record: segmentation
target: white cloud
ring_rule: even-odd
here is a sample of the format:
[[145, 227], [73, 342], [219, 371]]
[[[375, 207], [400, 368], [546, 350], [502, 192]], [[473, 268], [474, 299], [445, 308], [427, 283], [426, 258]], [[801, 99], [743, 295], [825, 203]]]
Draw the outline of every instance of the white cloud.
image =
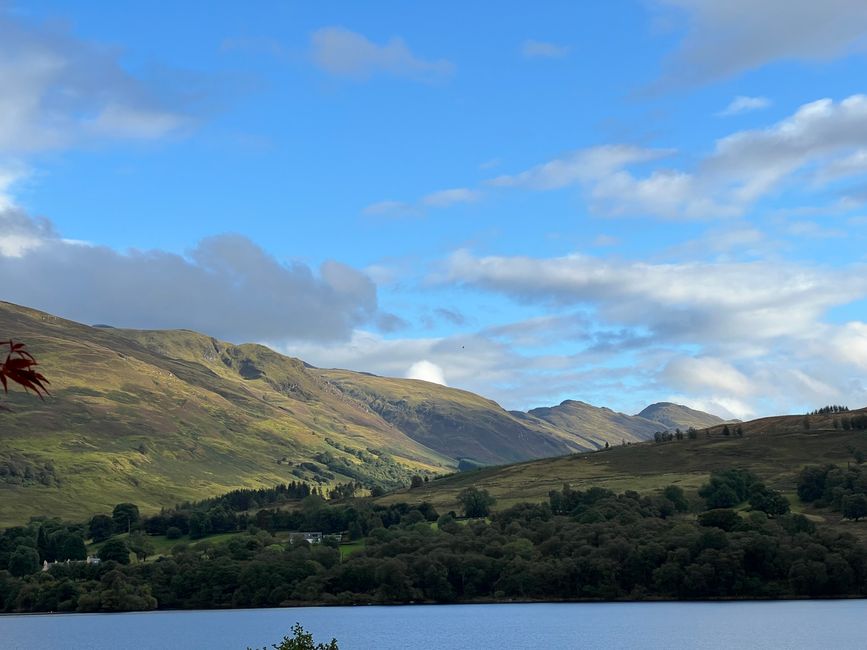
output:
[[[867, 398], [863, 372], [867, 367], [867, 324], [857, 321], [838, 326], [826, 320], [831, 309], [867, 299], [866, 268], [856, 265], [837, 269], [776, 261], [747, 262], [735, 261], [664, 264], [606, 259], [581, 255], [544, 259], [517, 257], [475, 257], [465, 251], [454, 254], [435, 281], [504, 295], [548, 312], [529, 321], [487, 330], [486, 335], [509, 345], [547, 347], [554, 340], [583, 351], [567, 356], [532, 357], [524, 363], [515, 382], [528, 386], [544, 363], [556, 370], [554, 385], [569, 385], [562, 363], [587, 364], [624, 373], [622, 390], [656, 398], [664, 391], [677, 396], [676, 401], [733, 417], [789, 412], [830, 403], [864, 404]], [[611, 377], [595, 375], [580, 390], [585, 395], [605, 385], [612, 394]]]
[[867, 174], [867, 149], [859, 149], [851, 154], [832, 161], [821, 169], [816, 175], [816, 181], [819, 186], [839, 180]]
[[154, 139], [163, 137], [192, 121], [177, 97], [170, 98], [163, 90], [128, 73], [119, 62], [119, 52], [96, 46], [76, 38], [65, 30], [17, 21], [7, 12], [0, 10], [0, 110], [0, 152], [19, 154], [68, 147], [81, 141], [108, 138]]
[[433, 81], [449, 76], [455, 67], [445, 59], [431, 61], [419, 58], [412, 52], [401, 38], [393, 37], [383, 46], [368, 40], [365, 36], [342, 27], [331, 26], [316, 30], [311, 36], [312, 57], [315, 64], [321, 69], [333, 75], [365, 80], [377, 74], [384, 74], [424, 81]]
[[610, 262], [600, 258], [576, 254], [560, 258], [538, 259], [523, 257], [475, 257], [465, 250], [452, 255], [438, 280], [474, 286], [510, 296], [522, 301], [553, 305], [593, 304], [607, 321], [647, 327], [669, 340], [688, 341], [694, 339], [719, 341], [747, 339], [752, 341], [808, 333], [817, 320], [829, 309], [867, 296], [867, 278], [862, 267], [855, 266], [839, 271], [772, 262], [696, 262], [673, 264], [651, 264], [643, 262]]
[[766, 108], [771, 105], [771, 101], [764, 97], [736, 96], [725, 109], [716, 114], [721, 117], [728, 117]]
[[671, 150], [652, 150], [626, 145], [606, 145], [592, 148], [580, 150], [531, 168], [516, 175], [502, 175], [489, 181], [491, 185], [499, 187], [520, 187], [537, 190], [555, 190], [579, 183], [597, 181], [610, 175], [627, 166], [652, 161], [671, 154]]
[[526, 58], [562, 58], [568, 55], [571, 49], [570, 46], [559, 45], [552, 43], [528, 39], [523, 42], [521, 48], [522, 55]]
[[5, 165], [0, 165], [0, 212], [11, 210], [15, 207], [15, 202], [11, 193], [12, 187], [28, 176], [28, 170], [23, 164], [17, 163], [8, 163]]
[[15, 279], [4, 284], [3, 299], [83, 322], [149, 329], [187, 328], [235, 341], [339, 340], [348, 337], [355, 326], [371, 321], [378, 315], [376, 285], [363, 273], [337, 262], [325, 262], [316, 273], [303, 263], [281, 263], [242, 235], [224, 235], [203, 239], [186, 257], [160, 251], [131, 251], [120, 253], [109, 248], [61, 239], [48, 221], [36, 221], [15, 210], [0, 211], [0, 278]]
[[791, 116], [763, 129], [740, 131], [718, 140], [712, 153], [704, 157], [693, 170], [655, 167], [641, 174], [634, 167], [656, 161], [673, 152], [660, 149], [645, 149], [627, 145], [607, 145], [580, 150], [513, 175], [500, 176], [489, 181], [490, 185], [538, 190], [553, 190], [575, 185], [581, 186], [593, 211], [610, 215], [653, 216], [670, 219], [730, 218], [744, 215], [757, 201], [780, 189], [801, 170], [810, 170], [814, 190], [843, 175], [867, 174], [862, 152], [867, 146], [867, 95], [854, 95], [838, 102], [825, 98], [802, 106]]
[[840, 362], [853, 364], [863, 371], [867, 371], [867, 323], [856, 321], [846, 324], [832, 333], [830, 340], [831, 348], [836, 359]]
[[426, 360], [421, 360], [411, 365], [406, 374], [406, 378], [421, 380], [442, 385], [447, 386], [442, 368], [439, 366]]
[[706, 390], [711, 394], [723, 394], [732, 395], [742, 399], [755, 394], [756, 387], [749, 378], [729, 363], [720, 359], [711, 357], [676, 357], [667, 364], [662, 371], [662, 377], [667, 384], [679, 390], [685, 390], [695, 392]]
[[657, 0], [659, 5], [680, 9], [686, 13], [688, 21], [687, 32], [680, 46], [668, 63], [667, 70], [661, 82], [663, 86], [703, 83], [730, 76], [780, 60], [824, 61], [856, 51], [864, 45], [867, 32], [867, 5], [861, 0], [761, 0]]
[[756, 411], [752, 405], [740, 399], [725, 396], [713, 395], [702, 397], [680, 393], [669, 395], [665, 400], [719, 416], [725, 419], [736, 419], [747, 420], [756, 417]]

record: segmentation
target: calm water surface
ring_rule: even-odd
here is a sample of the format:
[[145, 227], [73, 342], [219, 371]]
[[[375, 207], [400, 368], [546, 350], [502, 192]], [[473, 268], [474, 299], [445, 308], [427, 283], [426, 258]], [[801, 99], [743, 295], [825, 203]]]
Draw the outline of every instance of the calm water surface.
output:
[[248, 645], [261, 647], [279, 641], [297, 620], [321, 642], [337, 637], [341, 650], [369, 650], [442, 649], [553, 650], [579, 648], [661, 648], [730, 649], [799, 648], [844, 649], [867, 648], [867, 601], [818, 601], [703, 603], [522, 604], [384, 607], [346, 607], [76, 615], [0, 616], [0, 648], [7, 650], [57, 648], [67, 650], [192, 650], [244, 650]]

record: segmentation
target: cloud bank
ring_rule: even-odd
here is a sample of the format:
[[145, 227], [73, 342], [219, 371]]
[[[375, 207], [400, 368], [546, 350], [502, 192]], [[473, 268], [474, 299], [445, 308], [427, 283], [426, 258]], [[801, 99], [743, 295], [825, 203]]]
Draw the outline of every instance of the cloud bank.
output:
[[827, 0], [821, 3], [810, 0], [725, 0], [656, 0], [659, 6], [677, 9], [685, 13], [688, 23], [686, 34], [678, 48], [669, 61], [661, 84], [665, 86], [699, 84], [719, 80], [780, 60], [823, 61], [851, 53], [864, 46], [867, 33], [867, 4], [859, 0]]
[[239, 235], [221, 235], [204, 239], [185, 256], [155, 250], [118, 252], [109, 248], [63, 240], [48, 221], [35, 220], [15, 209], [0, 211], [0, 274], [4, 300], [34, 307], [78, 321], [144, 329], [189, 328], [236, 342], [251, 341], [283, 342], [293, 340], [335, 341], [348, 338], [355, 327], [371, 320], [377, 315], [377, 294], [375, 284], [363, 273], [337, 262], [326, 262], [315, 272], [302, 263], [282, 263], [247, 238]]

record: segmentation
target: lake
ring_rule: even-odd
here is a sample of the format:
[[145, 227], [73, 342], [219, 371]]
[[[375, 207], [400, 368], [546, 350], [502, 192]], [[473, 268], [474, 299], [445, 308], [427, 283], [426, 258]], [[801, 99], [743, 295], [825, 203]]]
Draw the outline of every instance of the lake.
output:
[[740, 648], [760, 649], [771, 648], [864, 648], [867, 643], [867, 600], [691, 603], [516, 604], [379, 607], [322, 607], [245, 610], [49, 615], [0, 616], [0, 646], [5, 650], [61, 648], [65, 650], [192, 650], [239, 650], [278, 642], [297, 620], [321, 642], [336, 636], [341, 650], [472, 649], [522, 650], [592, 648], [688, 648], [695, 649]]

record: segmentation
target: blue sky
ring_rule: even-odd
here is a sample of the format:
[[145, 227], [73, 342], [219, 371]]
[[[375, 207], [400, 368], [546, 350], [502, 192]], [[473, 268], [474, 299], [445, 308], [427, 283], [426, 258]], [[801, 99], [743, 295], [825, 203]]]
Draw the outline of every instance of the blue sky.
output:
[[89, 323], [148, 328], [189, 327], [237, 342], [259, 341], [318, 365], [429, 379], [487, 394], [509, 408], [527, 408], [573, 398], [633, 413], [652, 401], [670, 400], [741, 418], [840, 403], [867, 404], [867, 284], [864, 261], [867, 226], [867, 8], [859, 0], [800, 1], [621, 0], [608, 3], [256, 3], [252, 7], [222, 3], [11, 2], [0, 6], [0, 297]]

